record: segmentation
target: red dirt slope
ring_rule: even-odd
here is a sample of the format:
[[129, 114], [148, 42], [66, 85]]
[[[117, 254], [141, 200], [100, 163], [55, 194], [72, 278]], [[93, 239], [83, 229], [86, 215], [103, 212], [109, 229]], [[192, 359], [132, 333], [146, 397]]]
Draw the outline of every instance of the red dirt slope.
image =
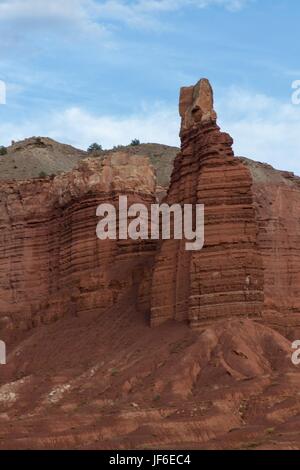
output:
[[46, 325], [33, 330], [20, 340], [16, 340], [0, 383], [0, 448], [186, 448], [196, 448], [293, 447], [299, 447], [300, 439], [298, 431], [300, 408], [298, 397], [300, 373], [290, 362], [290, 342], [274, 331], [251, 320], [218, 321], [203, 331], [193, 331], [184, 324], [170, 321], [154, 329], [149, 328], [148, 321], [128, 305], [135, 297], [134, 289], [122, 299], [119, 305], [101, 314], [85, 315], [76, 318], [68, 316], [51, 325]]

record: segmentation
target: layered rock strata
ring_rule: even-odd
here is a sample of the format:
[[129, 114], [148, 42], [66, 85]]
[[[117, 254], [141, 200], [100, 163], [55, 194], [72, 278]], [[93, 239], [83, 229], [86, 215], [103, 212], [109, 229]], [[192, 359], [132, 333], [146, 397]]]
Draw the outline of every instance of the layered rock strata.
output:
[[245, 316], [259, 318], [262, 314], [264, 294], [263, 263], [257, 240], [259, 228], [254, 205], [251, 174], [247, 166], [233, 156], [231, 136], [221, 132], [216, 123], [216, 114], [213, 108], [213, 94], [208, 80], [200, 80], [195, 87], [183, 88], [180, 96], [181, 134], [182, 148], [175, 161], [167, 199], [168, 203], [192, 204], [201, 203], [205, 205], [205, 245], [201, 251], [187, 252], [184, 247], [185, 241], [169, 240], [163, 241], [155, 264], [152, 287], [151, 312], [151, 324], [156, 325], [168, 319], [188, 320], [193, 328], [223, 317]]
[[264, 281], [264, 294], [263, 317], [264, 323], [275, 328], [292, 339], [299, 337], [300, 331], [300, 211], [300, 178], [289, 172], [275, 170], [269, 165], [242, 158], [243, 163], [250, 171], [252, 179], [252, 190], [258, 227], [257, 244], [263, 261]]
[[[202, 80], [194, 87], [182, 89], [180, 101], [182, 149], [176, 160], [167, 197], [169, 203], [205, 203], [205, 243], [202, 251], [185, 251], [185, 241], [98, 240], [95, 232], [97, 223], [96, 208], [101, 202], [117, 204], [119, 195], [128, 195], [128, 202], [154, 203], [156, 190], [153, 170], [146, 159], [120, 152], [109, 157], [83, 160], [77, 169], [56, 177], [0, 182], [0, 337], [7, 342], [7, 364], [0, 369], [0, 449], [183, 449], [299, 449], [300, 404], [298, 398], [300, 378], [299, 369], [292, 361], [291, 340], [299, 339], [300, 223], [300, 179], [289, 173], [275, 170], [267, 165], [232, 156], [232, 138], [218, 129], [209, 82]], [[149, 313], [152, 325], [164, 324], [156, 328], [149, 328]]]
[[[203, 78], [193, 87], [182, 88], [180, 98], [181, 132], [181, 151], [176, 158], [165, 203], [201, 203], [205, 205], [205, 243], [202, 250], [191, 252], [185, 250], [185, 240], [144, 241], [122, 240], [98, 240], [95, 233], [97, 223], [96, 208], [101, 202], [117, 204], [119, 195], [127, 195], [129, 204], [133, 202], [154, 203], [158, 192], [153, 169], [146, 158], [121, 151], [112, 153], [102, 158], [89, 158], [82, 161], [76, 169], [57, 176], [24, 180], [5, 180], [0, 183], [0, 329], [14, 331], [15, 326], [25, 329], [55, 320], [69, 314], [78, 315], [106, 311], [127, 296], [127, 305], [138, 309], [150, 318], [151, 325], [155, 326], [169, 319], [188, 322], [194, 328], [202, 327], [216, 319], [235, 317], [249, 317], [266, 323], [291, 336], [300, 325], [299, 316], [300, 248], [300, 179], [290, 173], [277, 171], [268, 165], [257, 163], [247, 159], [234, 157], [231, 137], [219, 130], [213, 105], [213, 94], [209, 82]], [[47, 142], [43, 139], [40, 144], [43, 150]], [[33, 145], [30, 139], [26, 143], [26, 148]]]
[[120, 153], [116, 153], [104, 160], [88, 159], [82, 161], [76, 170], [53, 178], [0, 182], [0, 328], [13, 329], [17, 327], [25, 329], [55, 320], [67, 314], [78, 315], [94, 311], [104, 311], [110, 307], [142, 277], [143, 270], [156, 247], [156, 242], [149, 241], [107, 240], [99, 240], [96, 235], [96, 227], [99, 219], [96, 215], [96, 207], [103, 202], [117, 205], [120, 194], [128, 196], [128, 204], [141, 202], [147, 205], [154, 201], [155, 185], [155, 178], [153, 169], [146, 158], [131, 156]]

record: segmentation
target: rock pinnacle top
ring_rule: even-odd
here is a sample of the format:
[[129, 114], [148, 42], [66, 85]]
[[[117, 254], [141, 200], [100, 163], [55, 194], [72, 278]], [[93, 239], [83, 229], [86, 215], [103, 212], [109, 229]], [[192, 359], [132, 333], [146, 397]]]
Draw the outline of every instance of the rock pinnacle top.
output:
[[196, 85], [188, 87], [181, 87], [180, 93], [179, 112], [182, 120], [181, 125], [181, 132], [198, 125], [202, 123], [212, 122], [216, 122], [217, 116], [213, 106], [213, 91], [208, 79], [203, 78], [198, 81]]

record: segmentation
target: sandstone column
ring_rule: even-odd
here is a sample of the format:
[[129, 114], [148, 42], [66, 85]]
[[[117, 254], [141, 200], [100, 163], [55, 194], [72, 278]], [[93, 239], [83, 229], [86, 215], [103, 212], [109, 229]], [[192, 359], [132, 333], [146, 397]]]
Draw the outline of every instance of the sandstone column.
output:
[[185, 241], [163, 240], [156, 260], [152, 284], [151, 315], [151, 325], [157, 325], [169, 319], [188, 320], [192, 327], [199, 327], [215, 319], [234, 316], [260, 317], [262, 311], [263, 295], [263, 272], [261, 256], [257, 247], [257, 235], [258, 229], [252, 193], [252, 179], [248, 168], [235, 158], [232, 149], [233, 140], [227, 133], [222, 133], [216, 123], [217, 117], [213, 107], [213, 93], [209, 81], [203, 78], [194, 86], [181, 89], [179, 107], [181, 119], [181, 151], [176, 158], [166, 202], [170, 204], [177, 203], [201, 203], [205, 205], [205, 244], [203, 250], [191, 252], [185, 251]]

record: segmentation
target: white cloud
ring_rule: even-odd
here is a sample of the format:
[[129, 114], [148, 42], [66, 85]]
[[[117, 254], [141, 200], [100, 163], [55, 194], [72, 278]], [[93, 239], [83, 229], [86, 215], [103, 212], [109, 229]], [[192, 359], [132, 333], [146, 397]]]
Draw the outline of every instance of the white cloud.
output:
[[99, 1], [95, 7], [94, 12], [98, 14], [98, 17], [121, 22], [137, 27], [151, 27], [156, 26], [160, 23], [159, 18], [160, 14], [166, 13], [183, 9], [187, 7], [204, 8], [212, 6], [219, 6], [231, 11], [235, 11], [239, 10], [252, 0], [136, 0], [132, 1], [120, 0], [108, 0], [104, 1]]
[[160, 12], [176, 10], [191, 6], [193, 7], [204, 8], [212, 6], [220, 6], [230, 10], [239, 10], [252, 0], [137, 0], [133, 1], [119, 0], [107, 0], [99, 3], [107, 8], [111, 7], [111, 11], [113, 12], [115, 7], [119, 5], [137, 12]]
[[144, 142], [155, 142], [175, 145], [179, 143], [178, 137], [179, 121], [177, 116], [176, 109], [172, 110], [157, 104], [154, 110], [146, 109], [135, 115], [124, 117], [118, 117], [106, 115], [102, 116], [94, 116], [78, 108], [72, 108], [65, 111], [62, 115], [55, 118], [54, 127], [51, 132], [52, 137], [62, 138], [66, 135], [71, 135], [74, 143], [85, 148], [91, 143], [95, 141], [101, 143], [103, 147], [108, 148], [120, 144], [128, 144], [132, 139], [137, 138]]
[[230, 133], [234, 139], [234, 147], [236, 155], [245, 156], [255, 160], [269, 163], [279, 169], [293, 171], [300, 176], [300, 106], [296, 106], [289, 102], [283, 102], [266, 95], [235, 88], [230, 88], [223, 96], [216, 105], [222, 129]]
[[188, 7], [194, 7], [203, 8], [215, 5], [220, 6], [232, 11], [238, 10], [251, 0], [62, 0], [0, 0], [0, 21], [4, 26], [8, 22], [13, 22], [19, 26], [34, 33], [33, 25], [39, 29], [47, 27], [49, 29], [59, 26], [70, 27], [83, 32], [92, 32], [101, 33], [106, 29], [103, 23], [105, 21], [116, 21], [140, 27], [151, 26], [157, 24], [157, 20], [156, 15], [181, 9]]
[[[269, 163], [277, 168], [292, 171], [300, 175], [300, 106], [295, 106], [290, 101], [282, 102], [270, 96], [236, 88], [231, 88], [222, 93], [221, 98], [216, 103], [221, 129], [230, 133], [234, 140], [234, 148], [236, 155], [249, 157], [251, 159]], [[101, 143], [106, 149], [119, 144], [127, 144], [134, 138], [138, 138], [143, 142], [154, 142], [171, 145], [179, 145], [179, 120], [177, 106], [169, 106], [161, 104], [141, 107], [138, 113], [121, 117], [116, 115], [96, 115], [78, 107], [68, 108], [61, 112], [56, 112], [32, 121], [14, 124], [8, 123], [0, 125], [1, 144], [8, 144], [12, 139], [16, 140], [35, 135], [42, 135], [49, 136], [62, 142], [70, 143], [78, 147], [87, 148], [89, 144], [95, 141]]]
[[[97, 4], [94, 0], [32, 0], [0, 0], [0, 18], [1, 28], [6, 28], [12, 24], [22, 29], [21, 31], [28, 31], [32, 36], [38, 30], [42, 30], [45, 35], [50, 31], [57, 32], [57, 28], [61, 29], [67, 33], [70, 29], [79, 32], [86, 33], [104, 33], [105, 27], [95, 20], [94, 15]], [[16, 30], [14, 33], [18, 35], [20, 31]]]
[[159, 15], [176, 11], [189, 7], [200, 8], [206, 8], [212, 6], [219, 6], [231, 11], [238, 11], [252, 0], [137, 0], [133, 1], [119, 0], [107, 0], [98, 3], [95, 9], [99, 16], [99, 18], [118, 21], [132, 26], [145, 28], [149, 27], [153, 28], [160, 27], [164, 27], [163, 23]]
[[35, 122], [26, 122], [20, 125], [16, 125], [7, 123], [0, 126], [0, 134], [2, 137], [2, 142], [7, 145], [12, 140], [19, 140], [34, 135], [42, 135], [51, 137], [59, 141], [69, 143], [77, 147], [86, 148], [93, 142], [98, 142], [105, 148], [110, 148], [115, 145], [123, 144], [127, 145], [132, 139], [137, 138], [144, 142], [154, 142], [172, 145], [178, 145], [179, 121], [176, 108], [172, 109], [159, 104], [156, 104], [150, 109], [145, 107], [138, 113], [130, 116], [122, 117], [108, 115], [98, 116], [92, 114], [77, 107], [69, 108], [61, 113], [54, 113]]

